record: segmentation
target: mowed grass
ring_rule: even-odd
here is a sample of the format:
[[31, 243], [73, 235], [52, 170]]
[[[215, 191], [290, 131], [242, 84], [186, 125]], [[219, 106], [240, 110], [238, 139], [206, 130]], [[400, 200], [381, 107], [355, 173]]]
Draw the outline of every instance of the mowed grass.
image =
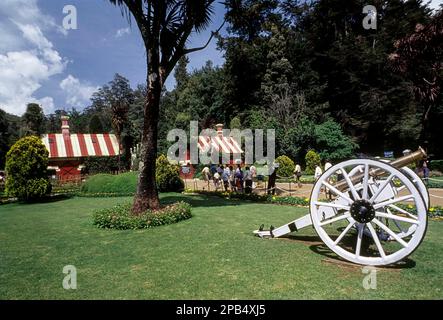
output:
[[[377, 273], [377, 290], [364, 290], [362, 283], [364, 276], [361, 267], [340, 262], [319, 240], [312, 228], [305, 229], [287, 239], [264, 240], [253, 236], [252, 231], [261, 224], [279, 226], [307, 213], [307, 209], [203, 197], [166, 194], [161, 196], [165, 203], [180, 200], [189, 201], [193, 206], [193, 218], [177, 224], [140, 231], [120, 231], [100, 230], [92, 225], [91, 214], [94, 209], [108, 207], [131, 198], [77, 198], [56, 202], [30, 205], [16, 204], [0, 206], [0, 299], [443, 299], [443, 223], [431, 221], [424, 242], [405, 263], [398, 267], [379, 269]], [[65, 265], [74, 265], [77, 269], [78, 290], [64, 290], [61, 284], [65, 275], [62, 271]]]

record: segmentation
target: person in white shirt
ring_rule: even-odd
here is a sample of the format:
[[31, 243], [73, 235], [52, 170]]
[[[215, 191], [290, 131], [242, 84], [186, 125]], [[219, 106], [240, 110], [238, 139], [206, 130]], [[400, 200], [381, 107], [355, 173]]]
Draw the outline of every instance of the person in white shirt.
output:
[[318, 164], [315, 169], [315, 171], [314, 175], [315, 181], [317, 181], [323, 173], [323, 172], [320, 166]]
[[300, 179], [302, 175], [301, 166], [298, 164], [296, 164], [294, 172], [294, 177], [299, 188], [303, 187], [302, 186]]
[[224, 169], [222, 176], [223, 183], [225, 191], [226, 192], [228, 191], [229, 185], [229, 181], [231, 174], [230, 168], [227, 165]]
[[332, 165], [329, 161], [328, 159], [325, 164], [324, 171], [325, 169], [325, 173], [330, 167], [331, 169]]
[[217, 172], [215, 173], [213, 178], [214, 186], [216, 190], [217, 191], [220, 185], [220, 181], [221, 177], [219, 173]]
[[[332, 165], [328, 159], [325, 164], [325, 168], [324, 166], [325, 172], [332, 167]], [[329, 189], [325, 188], [326, 197], [331, 200], [332, 199], [332, 195]], [[331, 184], [332, 180], [331, 179], [327, 179], [327, 182]]]
[[209, 167], [205, 166], [202, 171], [202, 175], [205, 182], [207, 182], [207, 185], [209, 191], [210, 185], [210, 171]]

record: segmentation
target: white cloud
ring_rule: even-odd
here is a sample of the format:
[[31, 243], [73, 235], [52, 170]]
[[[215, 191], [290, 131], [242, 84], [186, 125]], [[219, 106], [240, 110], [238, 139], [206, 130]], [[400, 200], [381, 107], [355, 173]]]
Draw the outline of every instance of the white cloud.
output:
[[35, 94], [45, 82], [55, 75], [63, 73], [66, 68], [67, 60], [63, 58], [44, 34], [43, 30], [53, 30], [64, 33], [52, 17], [44, 14], [39, 10], [36, 0], [1, 0], [0, 5], [0, 16], [7, 16], [0, 23], [1, 30], [0, 37], [0, 107], [6, 111], [18, 115], [24, 114], [27, 103], [34, 102], [41, 104], [46, 113], [52, 112], [54, 108], [54, 101], [52, 97], [35, 98]]
[[440, 5], [443, 4], [443, 0], [432, 0], [430, 4], [430, 7], [433, 9], [440, 9]]
[[13, 20], [23, 24], [34, 24], [39, 26], [46, 30], [55, 30], [60, 33], [67, 35], [68, 34], [67, 30], [57, 23], [55, 19], [51, 16], [43, 13], [39, 8], [36, 0], [2, 0], [0, 3], [0, 13], [2, 13]]
[[69, 107], [73, 107], [82, 109], [88, 104], [91, 97], [93, 93], [97, 91], [100, 88], [92, 86], [86, 83], [83, 83], [78, 79], [71, 75], [60, 82], [60, 88], [66, 93], [67, 97], [66, 102]]
[[125, 28], [124, 28], [117, 30], [115, 37], [118, 38], [120, 38], [127, 34], [130, 34], [131, 31], [129, 27]]
[[[53, 49], [52, 43], [44, 37], [38, 26], [32, 25], [18, 25], [25, 39], [36, 47], [30, 50], [14, 51], [10, 51], [0, 55], [0, 87], [0, 106], [8, 112], [15, 114], [20, 115], [25, 111], [27, 103], [38, 101], [33, 94], [41, 87], [42, 83], [54, 75], [62, 73], [66, 67], [66, 63], [61, 57], [57, 51]], [[51, 105], [42, 107], [47, 111], [51, 111], [53, 107], [53, 101], [51, 97], [46, 97], [41, 100], [46, 103], [51, 102]]]

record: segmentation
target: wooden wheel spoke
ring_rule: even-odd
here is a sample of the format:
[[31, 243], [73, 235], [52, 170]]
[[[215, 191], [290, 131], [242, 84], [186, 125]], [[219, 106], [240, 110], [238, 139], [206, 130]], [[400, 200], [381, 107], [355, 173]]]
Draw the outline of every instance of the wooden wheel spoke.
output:
[[358, 259], [360, 257], [361, 247], [363, 235], [364, 227], [364, 225], [358, 225], [358, 231], [356, 247], [355, 255]]
[[365, 199], [365, 201], [368, 197], [368, 191], [369, 185], [368, 187], [369, 173], [369, 166], [366, 162], [364, 169], [363, 187], [362, 199]]
[[389, 219], [405, 222], [418, 225], [419, 223], [419, 221], [417, 220], [399, 216], [394, 214], [389, 214], [382, 212], [380, 212], [376, 211], [376, 217], [388, 218]]
[[351, 199], [345, 194], [337, 189], [327, 182], [326, 181], [322, 181], [322, 184], [328, 189], [338, 196], [344, 199], [349, 203], [353, 203], [353, 200]]
[[[416, 216], [405, 210], [399, 207], [392, 204], [390, 205], [389, 206], [389, 207], [395, 210], [397, 210], [397, 211], [407, 215], [413, 219], [417, 220], [417, 216]], [[390, 214], [392, 212], [388, 209], [387, 209]]]
[[337, 217], [335, 217], [331, 219], [326, 220], [319, 223], [320, 226], [324, 226], [332, 223], [346, 219], [351, 217], [350, 213], [346, 213], [346, 214], [341, 215]]
[[376, 232], [371, 223], [368, 223], [367, 226], [371, 234], [374, 241], [379, 252], [381, 257], [384, 258], [386, 257], [386, 255], [383, 248], [381, 244], [378, 236]]
[[325, 202], [315, 201], [314, 204], [318, 206], [322, 206], [334, 208], [339, 209], [343, 209], [349, 211], [351, 207], [343, 205], [334, 203], [332, 202]]
[[340, 171], [341, 171], [343, 176], [347, 183], [355, 200], [359, 200], [360, 198], [360, 197], [354, 185], [349, 177], [348, 173], [346, 171], [343, 167], [340, 167]]
[[337, 238], [334, 242], [334, 243], [336, 246], [349, 231], [355, 224], [355, 221], [351, 221], [348, 225], [343, 231]]
[[386, 232], [399, 243], [404, 247], [406, 248], [409, 245], [403, 240], [394, 232], [388, 227], [380, 221], [377, 219], [375, 219], [371, 222], [373, 222], [382, 229]]
[[396, 203], [405, 201], [415, 197], [411, 194], [409, 195], [400, 197], [388, 200], [378, 203], [374, 204], [374, 208], [377, 209]]

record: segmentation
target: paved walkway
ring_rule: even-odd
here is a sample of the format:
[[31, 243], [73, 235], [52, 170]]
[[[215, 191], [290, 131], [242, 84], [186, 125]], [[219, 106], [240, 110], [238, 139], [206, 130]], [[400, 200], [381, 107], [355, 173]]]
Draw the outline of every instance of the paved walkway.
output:
[[[295, 183], [276, 183], [277, 189], [276, 194], [280, 196], [293, 196], [309, 198], [314, 184], [302, 184], [302, 188], [298, 188]], [[205, 190], [214, 191], [215, 189], [214, 185], [212, 182], [208, 184], [208, 183], [202, 180], [185, 180], [186, 188], [193, 190]], [[430, 198], [431, 206], [443, 206], [443, 189], [429, 189]], [[258, 185], [254, 192], [262, 194], [266, 193], [266, 187], [265, 183], [263, 183]], [[220, 187], [219, 190], [223, 190]]]

